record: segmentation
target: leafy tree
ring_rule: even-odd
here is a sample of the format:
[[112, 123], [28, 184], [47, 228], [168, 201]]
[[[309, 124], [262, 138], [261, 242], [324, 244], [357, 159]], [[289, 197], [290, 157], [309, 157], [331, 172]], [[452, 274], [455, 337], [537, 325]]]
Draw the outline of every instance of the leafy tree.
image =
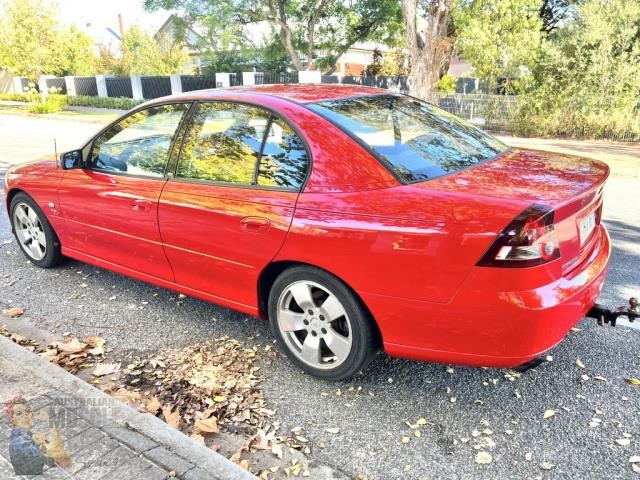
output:
[[[164, 75], [180, 72], [186, 61], [186, 53], [178, 46], [169, 44], [167, 40], [162, 39], [158, 42], [149, 34], [139, 27], [134, 25], [123, 34], [121, 44], [121, 56], [111, 66], [113, 73], [120, 75]], [[104, 52], [107, 58], [108, 54]]]
[[539, 15], [542, 22], [542, 30], [546, 33], [550, 33], [556, 29], [565, 21], [572, 19], [577, 11], [575, 7], [578, 4], [582, 3], [583, 0], [543, 0], [539, 11]]
[[382, 70], [383, 62], [383, 56], [382, 52], [378, 49], [374, 49], [372, 56], [372, 61], [366, 68], [365, 72], [367, 76], [374, 76], [379, 75]]
[[533, 67], [537, 61], [542, 34], [542, 22], [538, 14], [541, 6], [541, 0], [458, 0], [453, 14], [456, 30], [458, 34], [456, 48], [468, 62], [473, 65], [478, 75], [489, 79], [491, 89], [499, 78], [504, 78], [506, 91], [511, 91], [511, 80], [526, 74]]
[[73, 25], [67, 30], [60, 33], [60, 38], [62, 58], [62, 66], [65, 75], [79, 75], [81, 76], [92, 75], [96, 73], [96, 58], [93, 39]]
[[390, 52], [387, 52], [384, 56], [382, 65], [380, 75], [391, 76], [404, 76], [409, 74], [409, 64], [408, 57], [402, 49], [396, 49]]
[[[399, 23], [399, 11], [397, 0], [358, 0], [348, 3], [337, 0], [208, 0], [197, 2], [190, 0], [145, 0], [146, 8], [153, 11], [160, 8], [178, 11], [182, 24], [178, 23], [178, 29], [188, 26], [204, 32], [200, 47], [207, 51], [240, 50], [257, 47], [247, 35], [245, 26], [266, 21], [273, 28], [293, 67], [298, 70], [304, 70], [303, 58], [306, 57], [307, 68], [311, 68], [314, 63], [321, 68], [329, 69], [334, 68], [338, 58], [356, 42], [376, 37], [383, 38], [386, 32], [397, 30]], [[319, 50], [328, 52], [323, 58], [316, 58], [315, 54]]]
[[410, 77], [412, 94], [418, 98], [429, 99], [435, 92], [437, 82], [448, 70], [455, 40], [451, 11], [452, 0], [401, 0], [405, 23], [406, 43], [410, 53], [411, 72]]
[[4, 13], [0, 21], [0, 67], [15, 75], [28, 77], [34, 79], [41, 74], [61, 74], [64, 69], [61, 53], [61, 46], [55, 6], [42, 0], [4, 0]]
[[528, 124], [537, 125], [541, 133], [552, 133], [575, 127], [589, 131], [603, 128], [622, 129], [630, 126], [640, 131], [640, 119], [638, 115], [638, 99], [640, 95], [640, 11], [640, 0], [587, 0], [578, 10], [576, 19], [558, 28], [543, 42], [539, 65], [533, 70], [534, 78], [529, 93], [519, 110], [520, 119]]

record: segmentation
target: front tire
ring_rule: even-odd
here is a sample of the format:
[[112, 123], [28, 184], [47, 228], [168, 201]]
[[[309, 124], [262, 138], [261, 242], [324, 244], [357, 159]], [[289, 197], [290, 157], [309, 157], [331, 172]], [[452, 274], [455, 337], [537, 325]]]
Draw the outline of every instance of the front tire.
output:
[[22, 251], [34, 265], [43, 268], [50, 268], [60, 264], [63, 260], [59, 239], [43, 212], [33, 199], [24, 193], [20, 192], [13, 197], [10, 206], [10, 214], [15, 237]]
[[277, 277], [270, 291], [269, 298], [269, 321], [280, 348], [296, 366], [316, 377], [329, 380], [341, 380], [351, 377], [366, 367], [373, 357], [378, 347], [378, 334], [372, 319], [360, 300], [346, 285], [334, 276], [322, 270], [307, 266], [296, 266], [286, 270]]

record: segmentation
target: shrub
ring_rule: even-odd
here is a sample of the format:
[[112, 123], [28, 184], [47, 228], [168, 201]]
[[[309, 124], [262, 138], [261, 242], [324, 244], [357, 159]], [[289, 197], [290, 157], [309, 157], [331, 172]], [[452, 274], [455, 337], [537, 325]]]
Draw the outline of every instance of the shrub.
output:
[[31, 112], [41, 114], [50, 113], [54, 113], [62, 110], [67, 104], [67, 97], [63, 95], [53, 94], [49, 94], [44, 102], [40, 101], [36, 101], [32, 103], [29, 109]]
[[36, 92], [32, 92], [28, 93], [0, 93], [0, 100], [10, 101], [25, 102], [30, 103], [36, 101], [40, 98], [39, 94]]
[[125, 109], [126, 110], [130, 109], [144, 102], [144, 100], [131, 99], [126, 97], [104, 97], [82, 96], [68, 96], [68, 105], [81, 106], [86, 106], [100, 108]]

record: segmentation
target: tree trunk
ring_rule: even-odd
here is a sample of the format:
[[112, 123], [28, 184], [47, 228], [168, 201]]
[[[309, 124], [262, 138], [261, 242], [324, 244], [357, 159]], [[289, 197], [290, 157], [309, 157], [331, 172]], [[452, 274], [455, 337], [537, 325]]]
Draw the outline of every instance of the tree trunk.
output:
[[266, 19], [279, 27], [278, 35], [280, 40], [294, 66], [298, 71], [303, 70], [303, 64], [297, 52], [293, 43], [293, 37], [290, 25], [289, 26], [286, 11], [286, 6], [287, 0], [267, 0], [267, 4], [270, 14], [270, 16]]
[[436, 84], [443, 74], [447, 71], [453, 50], [454, 36], [451, 15], [451, 0], [422, 0], [425, 17], [422, 30], [418, 30], [417, 12], [418, 0], [401, 0], [406, 29], [406, 40], [410, 55], [411, 66], [410, 81], [410, 90], [412, 95], [426, 100], [433, 100], [436, 92]]
[[279, 36], [280, 39], [296, 70], [300, 71], [304, 69], [302, 61], [299, 56], [297, 52], [293, 43], [291, 28], [287, 25], [280, 25]]

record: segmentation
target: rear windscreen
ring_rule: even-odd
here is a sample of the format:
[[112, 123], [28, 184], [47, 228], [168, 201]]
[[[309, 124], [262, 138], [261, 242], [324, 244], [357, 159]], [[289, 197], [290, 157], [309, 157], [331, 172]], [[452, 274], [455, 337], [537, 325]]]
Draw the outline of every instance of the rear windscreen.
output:
[[507, 146], [495, 138], [453, 115], [425, 102], [398, 93], [368, 96], [353, 97], [308, 104], [309, 108], [328, 119], [372, 149], [400, 179], [406, 182], [413, 182], [425, 180], [464, 169], [496, 156], [508, 150]]

